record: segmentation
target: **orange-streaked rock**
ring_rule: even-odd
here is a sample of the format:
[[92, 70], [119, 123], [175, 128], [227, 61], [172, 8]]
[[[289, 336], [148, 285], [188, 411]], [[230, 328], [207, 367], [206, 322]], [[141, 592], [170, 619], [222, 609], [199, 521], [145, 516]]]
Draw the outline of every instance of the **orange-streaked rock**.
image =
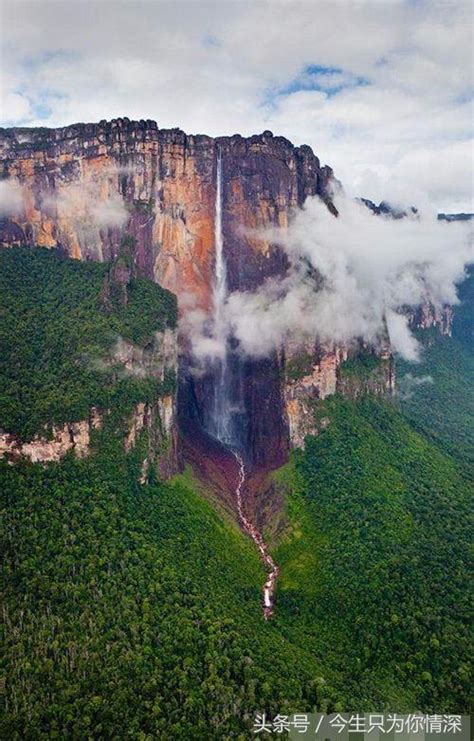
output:
[[[308, 147], [295, 148], [290, 142], [269, 132], [246, 139], [238, 136], [215, 139], [204, 136], [188, 136], [179, 130], [159, 130], [155, 122], [119, 119], [98, 124], [80, 124], [58, 129], [0, 129], [0, 157], [4, 175], [19, 183], [23, 189], [24, 205], [21, 213], [11, 214], [9, 220], [21, 229], [23, 241], [49, 247], [59, 244], [74, 258], [104, 260], [117, 255], [123, 234], [129, 234], [136, 239], [135, 260], [140, 272], [154, 279], [178, 295], [181, 310], [191, 306], [207, 309], [211, 306], [214, 253], [214, 226], [216, 183], [216, 148], [221, 150], [224, 172], [224, 229], [232, 282], [245, 289], [261, 283], [268, 275], [282, 273], [286, 262], [265, 237], [254, 232], [270, 226], [286, 226], [291, 210], [302, 203], [307, 195], [324, 192], [328, 174]], [[103, 212], [107, 215], [111, 199], [124, 210], [124, 223], [97, 216]], [[239, 259], [249, 268], [243, 271], [234, 270]], [[4, 234], [13, 234], [4, 224]]]

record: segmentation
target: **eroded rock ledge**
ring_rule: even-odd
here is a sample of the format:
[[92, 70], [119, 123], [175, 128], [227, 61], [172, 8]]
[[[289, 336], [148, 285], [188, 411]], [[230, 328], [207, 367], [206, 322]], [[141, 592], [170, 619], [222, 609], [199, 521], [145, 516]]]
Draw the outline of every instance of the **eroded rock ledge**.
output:
[[62, 425], [53, 425], [50, 436], [37, 435], [31, 441], [23, 442], [17, 437], [6, 432], [0, 430], [0, 457], [6, 457], [12, 462], [21, 458], [28, 458], [32, 463], [59, 462], [68, 452], [73, 451], [77, 457], [82, 458], [89, 456], [91, 431], [95, 429], [99, 429], [102, 425], [104, 412], [92, 407], [89, 419], [72, 422], [67, 422]]
[[[143, 429], [148, 431], [148, 441], [146, 453], [142, 462], [140, 482], [146, 482], [150, 468], [155, 465], [162, 478], [168, 478], [177, 472], [177, 451], [176, 412], [174, 395], [170, 394], [159, 398], [153, 404], [137, 403], [126, 421], [123, 433], [123, 446], [126, 453], [133, 450]], [[86, 458], [92, 451], [92, 431], [101, 429], [105, 419], [111, 410], [99, 410], [93, 406], [88, 419], [53, 426], [50, 435], [37, 435], [30, 441], [22, 441], [16, 436], [4, 431], [0, 431], [0, 458], [6, 458], [11, 464], [23, 458], [33, 463], [59, 462], [66, 454], [71, 452], [79, 458]]]

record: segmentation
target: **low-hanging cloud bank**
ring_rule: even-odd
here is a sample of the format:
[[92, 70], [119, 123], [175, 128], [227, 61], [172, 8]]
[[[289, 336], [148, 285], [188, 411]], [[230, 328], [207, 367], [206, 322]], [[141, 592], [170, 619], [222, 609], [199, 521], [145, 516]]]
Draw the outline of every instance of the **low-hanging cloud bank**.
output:
[[[448, 224], [437, 220], [435, 214], [412, 216], [397, 220], [375, 215], [362, 204], [351, 200], [341, 193], [334, 198], [340, 216], [336, 219], [318, 198], [309, 199], [295, 217], [287, 230], [274, 230], [264, 235], [285, 250], [291, 261], [291, 268], [285, 280], [270, 279], [256, 292], [237, 292], [229, 295], [225, 308], [227, 335], [237, 338], [242, 352], [252, 356], [265, 356], [289, 338], [293, 341], [314, 338], [322, 342], [348, 343], [360, 339], [377, 347], [389, 336], [393, 350], [411, 361], [418, 358], [417, 342], [410, 332], [404, 311], [428, 301], [440, 310], [446, 304], [457, 304], [456, 286], [464, 279], [466, 265], [474, 259], [468, 225], [460, 223]], [[199, 318], [190, 321], [196, 357], [203, 359], [223, 352], [218, 340]]]

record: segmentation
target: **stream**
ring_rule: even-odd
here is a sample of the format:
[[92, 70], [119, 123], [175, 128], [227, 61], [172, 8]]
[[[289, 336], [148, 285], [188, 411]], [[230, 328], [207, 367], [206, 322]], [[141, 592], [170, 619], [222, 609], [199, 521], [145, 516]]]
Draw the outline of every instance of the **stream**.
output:
[[264, 618], [267, 620], [273, 614], [274, 606], [274, 595], [276, 582], [279, 572], [279, 568], [269, 553], [267, 545], [261, 534], [246, 516], [243, 509], [242, 490], [243, 485], [246, 479], [245, 466], [244, 462], [241, 456], [238, 452], [231, 450], [239, 466], [239, 478], [236, 489], [236, 496], [238, 515], [243, 529], [252, 539], [256, 545], [259, 551], [267, 572], [267, 578], [263, 586], [263, 597], [262, 606]]

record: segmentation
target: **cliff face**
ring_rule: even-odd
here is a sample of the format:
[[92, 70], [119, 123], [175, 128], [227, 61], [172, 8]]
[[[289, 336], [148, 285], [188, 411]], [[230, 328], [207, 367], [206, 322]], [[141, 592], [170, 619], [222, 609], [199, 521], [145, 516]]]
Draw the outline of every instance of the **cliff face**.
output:
[[96, 124], [81, 124], [58, 129], [0, 129], [1, 176], [21, 186], [23, 205], [1, 222], [0, 241], [7, 243], [32, 243], [49, 247], [61, 244], [69, 255], [82, 259], [104, 260], [117, 256], [124, 231], [136, 239], [135, 261], [141, 273], [200, 306], [209, 307], [212, 282], [216, 185], [216, 148], [221, 151], [224, 173], [224, 234], [229, 262], [230, 288], [257, 286], [265, 275], [284, 270], [284, 257], [267, 242], [242, 235], [242, 230], [274, 224], [286, 225], [291, 208], [303, 203], [305, 196], [324, 192], [332, 171], [321, 166], [309, 147], [296, 148], [288, 141], [269, 132], [246, 139], [237, 136], [215, 139], [205, 136], [188, 136], [180, 130], [160, 130], [154, 121], [117, 120]]
[[347, 348], [331, 346], [321, 347], [314, 342], [307, 342], [303, 345], [295, 345], [289, 344], [286, 348], [284, 386], [284, 395], [290, 442], [293, 447], [303, 447], [305, 437], [310, 434], [317, 434], [314, 417], [311, 406], [314, 401], [336, 393], [339, 366], [347, 357]]
[[168, 394], [158, 398], [151, 405], [141, 402], [136, 405], [127, 423], [124, 444], [125, 453], [134, 448], [141, 432], [147, 430], [147, 448], [141, 463], [141, 471], [140, 482], [145, 484], [152, 469], [155, 468], [161, 478], [166, 479], [177, 473], [179, 469], [178, 460], [176, 407], [174, 394]]
[[415, 309], [417, 310], [410, 310], [406, 312], [410, 326], [414, 329], [427, 329], [436, 328], [442, 334], [451, 336], [453, 319], [453, 310], [451, 306], [445, 306], [441, 309], [438, 309], [429, 302], [426, 302]]
[[[290, 142], [267, 131], [251, 138], [190, 136], [179, 130], [160, 130], [155, 122], [119, 120], [54, 129], [0, 129], [0, 174], [19, 189], [22, 198], [0, 225], [0, 242], [60, 246], [68, 255], [85, 260], [106, 260], [119, 256], [124, 236], [131, 238], [133, 268], [137, 273], [153, 279], [177, 295], [181, 315], [190, 308], [211, 309], [215, 261], [215, 221], [218, 155], [222, 164], [222, 232], [229, 290], [253, 290], [271, 276], [283, 276], [289, 264], [283, 251], [261, 234], [267, 226], [286, 227], [293, 210], [302, 205], [308, 196], [318, 194], [336, 216], [330, 197], [332, 170], [322, 166], [308, 146], [294, 147]], [[394, 390], [393, 366], [388, 349], [377, 370], [363, 378], [345, 373], [343, 367], [349, 356], [349, 348], [306, 343], [304, 347], [288, 345], [266, 360], [243, 359], [231, 353], [229, 381], [234, 398], [238, 397], [242, 448], [246, 450], [248, 463], [269, 468], [285, 461], [290, 446], [302, 446], [305, 435], [314, 432], [310, 403], [338, 390], [354, 396], [367, 390], [384, 393]], [[186, 346], [181, 347], [179, 410], [181, 430], [205, 426], [212, 401], [213, 373], [197, 377], [190, 373]], [[169, 429], [170, 446], [176, 452], [175, 407], [168, 413], [148, 409], [138, 410], [130, 434], [165, 415]], [[409, 317], [414, 326], [438, 325], [449, 332], [449, 312], [436, 317], [427, 306]], [[130, 348], [121, 347], [125, 366], [147, 362], [130, 356]]]
[[[321, 165], [309, 146], [295, 147], [288, 141], [269, 132], [251, 138], [188, 136], [179, 130], [160, 130], [154, 121], [131, 122], [125, 118], [109, 122], [72, 126], [55, 130], [35, 129], [0, 130], [0, 152], [2, 176], [20, 187], [23, 205], [0, 223], [0, 242], [60, 246], [71, 256], [82, 259], [105, 260], [117, 256], [124, 233], [135, 240], [133, 259], [137, 270], [177, 294], [182, 314], [188, 307], [210, 309], [214, 268], [214, 235], [217, 153], [221, 156], [223, 176], [222, 203], [222, 225], [229, 289], [252, 290], [270, 276], [285, 274], [287, 259], [279, 248], [254, 233], [268, 226], [286, 226], [292, 210], [302, 205], [307, 196], [317, 194], [329, 202], [328, 187], [333, 171]], [[272, 466], [285, 459], [289, 442], [285, 394], [281, 383], [282, 361], [276, 355], [267, 361], [234, 361], [234, 383], [241, 387], [243, 441], [251, 462]], [[204, 418], [210, 401], [211, 379], [190, 379], [191, 391], [185, 403], [197, 405], [197, 416]]]
[[109, 123], [73, 126], [54, 130], [26, 130], [14, 129], [0, 132], [0, 149], [4, 175], [22, 185], [25, 208], [3, 225], [5, 240], [10, 241], [15, 231], [16, 240], [47, 246], [61, 244], [69, 255], [83, 259], [108, 260], [118, 254], [121, 237], [124, 231], [136, 239], [135, 261], [141, 273], [160, 282], [178, 295], [188, 290], [203, 305], [208, 301], [213, 236], [213, 141], [206, 137], [188, 137], [181, 131], [159, 131], [155, 122], [132, 122], [120, 119]]

